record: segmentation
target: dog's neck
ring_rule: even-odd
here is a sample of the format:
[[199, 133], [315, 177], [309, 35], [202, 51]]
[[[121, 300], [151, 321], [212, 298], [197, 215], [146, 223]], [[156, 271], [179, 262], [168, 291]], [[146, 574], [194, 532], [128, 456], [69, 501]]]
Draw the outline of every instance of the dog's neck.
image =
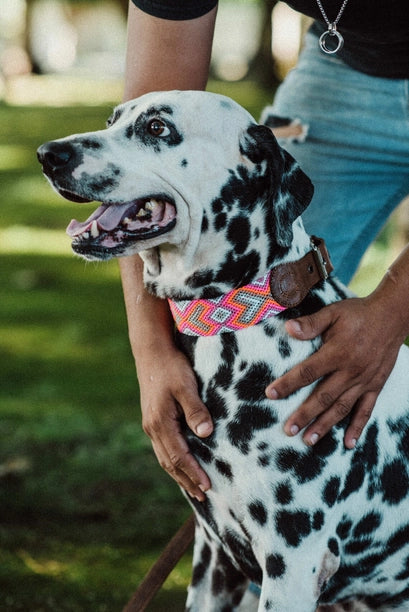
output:
[[[299, 260], [311, 249], [310, 237], [305, 231], [301, 218], [297, 218], [292, 225], [290, 244], [280, 244], [272, 238], [261, 233], [255, 242], [243, 253], [235, 253], [222, 233], [208, 231], [205, 238], [197, 239], [195, 249], [190, 245], [161, 245], [157, 248], [148, 249], [140, 253], [144, 263], [144, 283], [149, 292], [163, 299], [186, 300], [217, 298], [231, 291], [260, 279], [273, 268], [281, 264]], [[219, 257], [223, 252], [223, 260]]]
[[183, 333], [195, 336], [208, 336], [235, 331], [249, 327], [280, 313], [288, 307], [295, 307], [305, 299], [311, 288], [327, 278], [333, 268], [323, 240], [311, 236], [310, 250], [300, 259], [275, 266], [262, 277], [249, 284], [212, 299], [180, 300], [181, 301], [169, 300], [170, 308], [178, 330]]
[[276, 315], [286, 309], [272, 298], [270, 290], [270, 271], [262, 277], [251, 283], [215, 298], [177, 301], [168, 299], [169, 304], [176, 326], [180, 332], [190, 335], [199, 336], [210, 336], [227, 332], [236, 331], [256, 324], [264, 319]]

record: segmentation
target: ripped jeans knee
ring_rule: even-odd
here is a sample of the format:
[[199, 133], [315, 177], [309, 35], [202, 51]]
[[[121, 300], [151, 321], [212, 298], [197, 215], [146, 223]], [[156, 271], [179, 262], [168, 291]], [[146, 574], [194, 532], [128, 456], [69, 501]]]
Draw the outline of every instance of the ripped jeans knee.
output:
[[307, 136], [309, 127], [308, 124], [304, 123], [298, 118], [283, 117], [273, 113], [273, 106], [268, 106], [263, 111], [260, 122], [270, 128], [277, 139], [284, 140], [288, 142], [304, 142]]

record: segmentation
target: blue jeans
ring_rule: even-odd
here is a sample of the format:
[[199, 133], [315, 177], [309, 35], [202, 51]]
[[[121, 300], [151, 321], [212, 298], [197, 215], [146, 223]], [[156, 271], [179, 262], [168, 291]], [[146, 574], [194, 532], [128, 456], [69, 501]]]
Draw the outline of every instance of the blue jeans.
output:
[[271, 110], [273, 115], [300, 119], [301, 123], [308, 126], [308, 133], [304, 142], [280, 138], [280, 144], [290, 152], [314, 183], [315, 193], [311, 204], [303, 216], [304, 223], [308, 232], [326, 239], [337, 276], [347, 284], [357, 268], [362, 256], [394, 209], [409, 192], [409, 81], [368, 76], [349, 67], [336, 57], [326, 55], [318, 48], [318, 39], [307, 33], [304, 49], [297, 66], [287, 77], [278, 90]]

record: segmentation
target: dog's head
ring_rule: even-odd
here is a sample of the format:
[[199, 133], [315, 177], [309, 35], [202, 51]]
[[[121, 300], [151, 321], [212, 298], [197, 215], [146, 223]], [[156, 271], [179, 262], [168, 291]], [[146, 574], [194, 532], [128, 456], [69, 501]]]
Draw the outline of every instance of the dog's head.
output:
[[311, 183], [290, 155], [280, 148], [270, 130], [257, 124], [243, 108], [224, 96], [198, 91], [151, 93], [117, 107], [104, 130], [69, 137], [47, 143], [38, 149], [38, 157], [51, 184], [65, 198], [78, 202], [100, 201], [102, 205], [84, 222], [72, 221], [66, 230], [72, 238], [73, 250], [87, 259], [104, 259], [141, 252], [151, 277], [159, 276], [165, 260], [171, 263], [174, 276], [180, 280], [180, 285], [200, 288], [202, 283], [213, 284], [213, 294], [243, 283], [243, 274], [254, 277], [291, 248], [292, 225], [309, 203], [312, 195]]

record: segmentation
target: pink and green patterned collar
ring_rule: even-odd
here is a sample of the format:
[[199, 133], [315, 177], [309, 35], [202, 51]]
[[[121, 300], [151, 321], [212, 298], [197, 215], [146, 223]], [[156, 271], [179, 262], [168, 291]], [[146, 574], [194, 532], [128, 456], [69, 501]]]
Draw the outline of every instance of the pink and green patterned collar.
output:
[[270, 270], [267, 274], [252, 283], [212, 299], [202, 299], [179, 301], [169, 300], [170, 308], [178, 330], [185, 334], [197, 336], [210, 336], [226, 332], [236, 331], [256, 324], [265, 319], [280, 313], [286, 309], [272, 298], [270, 288]]
[[184, 334], [196, 336], [210, 336], [226, 332], [236, 331], [249, 327], [299, 304], [306, 296], [312, 287], [329, 276], [333, 268], [324, 240], [311, 236], [311, 249], [299, 260], [280, 264], [252, 283], [233, 290], [226, 294], [210, 299], [182, 300], [178, 301], [169, 299], [169, 305], [178, 330]]

